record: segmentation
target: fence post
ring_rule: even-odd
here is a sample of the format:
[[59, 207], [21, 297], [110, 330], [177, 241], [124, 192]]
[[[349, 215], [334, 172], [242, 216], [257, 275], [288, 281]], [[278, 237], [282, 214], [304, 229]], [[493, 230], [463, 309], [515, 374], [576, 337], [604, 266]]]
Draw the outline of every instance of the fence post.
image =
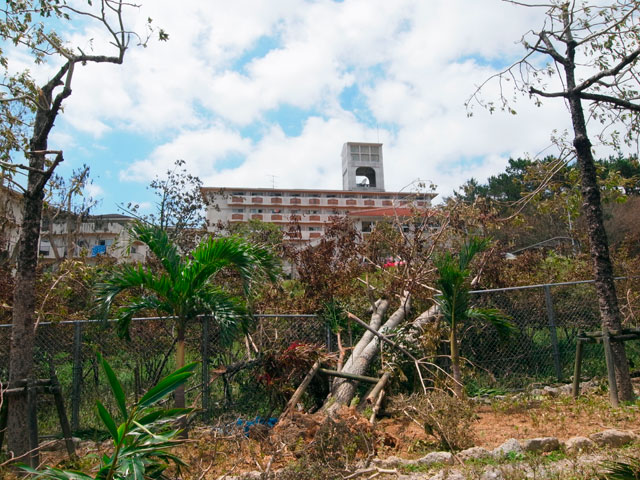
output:
[[73, 356], [72, 383], [72, 390], [71, 401], [72, 405], [71, 418], [71, 427], [73, 431], [78, 431], [80, 428], [80, 423], [79, 416], [81, 397], [81, 390], [83, 366], [82, 351], [82, 322], [74, 322], [74, 329]]
[[27, 422], [29, 434], [29, 444], [30, 448], [29, 457], [29, 463], [32, 468], [37, 468], [39, 465], [39, 442], [37, 416], [37, 392], [35, 382], [31, 379], [27, 379], [26, 383], [27, 403]]
[[202, 318], [201, 352], [202, 370], [202, 397], [201, 404], [203, 412], [203, 418], [208, 421], [209, 415], [209, 395], [210, 391], [209, 384], [209, 356], [208, 352], [209, 342], [209, 317], [205, 314]]
[[546, 305], [551, 344], [553, 350], [554, 364], [558, 381], [562, 381], [562, 371], [560, 361], [560, 355], [556, 327], [555, 315], [551, 293], [549, 285], [544, 285], [545, 301]]
[[610, 402], [613, 407], [619, 407], [619, 402], [617, 388], [617, 384], [615, 376], [615, 369], [613, 361], [613, 356], [611, 348], [611, 344], [610, 333], [607, 327], [603, 327], [603, 332], [602, 339], [604, 350], [608, 376]]

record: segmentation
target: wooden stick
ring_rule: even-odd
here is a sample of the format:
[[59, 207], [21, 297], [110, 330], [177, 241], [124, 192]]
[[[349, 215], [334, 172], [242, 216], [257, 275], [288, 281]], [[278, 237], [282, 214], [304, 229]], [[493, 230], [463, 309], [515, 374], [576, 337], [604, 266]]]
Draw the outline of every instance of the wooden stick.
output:
[[378, 396], [378, 398], [374, 406], [373, 411], [369, 420], [370, 424], [373, 425], [375, 424], [376, 417], [379, 412], [380, 409], [385, 395], [385, 391], [381, 390]]
[[390, 372], [385, 372], [366, 398], [366, 403], [370, 404], [374, 404], [380, 393], [384, 388], [391, 376]]
[[308, 386], [315, 375], [320, 369], [321, 364], [319, 360], [314, 363], [311, 369], [298, 387], [289, 401], [285, 410], [281, 417], [283, 418], [293, 411], [293, 410], [305, 391]]
[[327, 375], [332, 376], [358, 381], [377, 384], [380, 379], [372, 377], [364, 376], [356, 374], [344, 372], [338, 372], [338, 371], [321, 368], [320, 367], [319, 372]]
[[572, 392], [573, 398], [577, 398], [580, 394], [580, 380], [582, 359], [583, 341], [578, 339], [576, 344], [576, 348], [574, 370], [574, 375], [572, 387]]

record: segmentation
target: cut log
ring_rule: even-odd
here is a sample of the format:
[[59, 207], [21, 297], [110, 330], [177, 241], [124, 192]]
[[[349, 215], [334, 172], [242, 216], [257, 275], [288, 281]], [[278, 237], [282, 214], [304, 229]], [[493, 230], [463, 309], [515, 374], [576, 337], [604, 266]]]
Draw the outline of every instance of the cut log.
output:
[[376, 401], [380, 393], [384, 388], [391, 376], [390, 372], [385, 372], [366, 398], [366, 402], [369, 404], [374, 404]]
[[369, 421], [371, 425], [375, 424], [376, 417], [379, 412], [380, 409], [385, 395], [385, 391], [381, 390], [378, 396], [374, 406], [373, 411], [371, 415]]

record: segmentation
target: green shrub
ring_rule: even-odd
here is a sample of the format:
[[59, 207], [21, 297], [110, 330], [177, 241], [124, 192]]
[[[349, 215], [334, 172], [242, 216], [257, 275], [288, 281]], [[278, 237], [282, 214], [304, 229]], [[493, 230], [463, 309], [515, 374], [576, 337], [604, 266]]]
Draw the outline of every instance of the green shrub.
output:
[[103, 455], [94, 477], [83, 472], [64, 470], [49, 466], [38, 470], [25, 466], [20, 467], [36, 479], [75, 480], [101, 480], [166, 479], [165, 470], [172, 465], [179, 471], [182, 467], [186, 466], [182, 460], [169, 451], [184, 441], [179, 436], [181, 430], [176, 427], [176, 422], [190, 413], [192, 409], [179, 408], [167, 409], [158, 406], [159, 402], [185, 383], [194, 371], [196, 364], [192, 363], [170, 374], [161, 380], [132, 406], [127, 408], [123, 389], [112, 368], [100, 355], [98, 359], [107, 377], [122, 421], [119, 425], [111, 414], [100, 401], [96, 402], [98, 416], [108, 431], [113, 441], [114, 447], [112, 455]]

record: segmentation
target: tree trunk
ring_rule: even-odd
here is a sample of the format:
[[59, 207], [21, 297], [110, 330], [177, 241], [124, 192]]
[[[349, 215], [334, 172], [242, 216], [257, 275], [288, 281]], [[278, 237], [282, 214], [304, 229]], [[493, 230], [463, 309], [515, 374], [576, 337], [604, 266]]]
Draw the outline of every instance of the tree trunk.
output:
[[[185, 334], [186, 326], [184, 321], [178, 320], [176, 351], [176, 370], [185, 366]], [[183, 383], [174, 391], [175, 405], [176, 408], [185, 408], [185, 387]], [[180, 434], [180, 438], [188, 438], [188, 431], [187, 416], [181, 416], [177, 421], [178, 427], [182, 430]]]
[[[602, 328], [611, 331], [619, 331], [622, 327], [622, 318], [616, 293], [612, 264], [610, 258], [608, 246], [608, 241], [604, 225], [595, 165], [591, 151], [591, 145], [586, 133], [586, 125], [584, 134], [576, 134], [574, 141], [581, 175], [581, 188], [583, 199], [582, 209], [586, 219], [594, 276], [594, 283], [596, 290], [601, 318]], [[629, 367], [623, 342], [613, 342], [611, 346], [618, 390], [619, 400], [624, 401], [631, 401], [635, 398], [629, 372]]]
[[[364, 375], [378, 352], [380, 339], [371, 332], [366, 331], [354, 349], [341, 371], [360, 375]], [[400, 306], [381, 327], [384, 313], [388, 307], [388, 301], [384, 300], [376, 302], [376, 308], [371, 318], [370, 326], [382, 334], [395, 328], [405, 319], [410, 307], [410, 295], [406, 292], [401, 299]], [[344, 379], [334, 382], [333, 390], [324, 407], [330, 413], [336, 410], [341, 405], [348, 405], [355, 396], [356, 386], [353, 382]]]
[[[33, 192], [41, 177], [37, 172], [29, 171], [27, 192], [23, 195], [23, 220], [19, 241], [13, 306], [9, 371], [9, 383], [31, 378], [33, 369], [33, 350], [35, 339], [35, 295], [37, 259], [43, 196], [43, 190]], [[8, 398], [9, 410], [7, 429], [8, 433], [7, 440], [8, 450], [18, 457], [29, 451], [29, 434], [27, 425], [28, 405], [26, 393], [13, 394]], [[34, 168], [41, 170], [44, 165], [44, 155], [33, 155], [29, 165]], [[39, 145], [32, 150], [45, 150], [46, 141], [43, 146]]]
[[452, 376], [454, 381], [453, 388], [455, 395], [460, 398], [463, 396], [462, 376], [461, 375], [459, 352], [459, 347], [456, 332], [456, 327], [455, 323], [452, 323], [451, 328], [449, 342], [450, 340], [450, 348], [451, 366]]
[[[585, 216], [590, 246], [590, 254], [592, 259], [595, 285], [601, 318], [602, 328], [615, 332], [622, 328], [622, 318], [617, 298], [611, 261], [609, 253], [607, 236], [604, 226], [600, 195], [594, 158], [591, 149], [592, 145], [588, 137], [583, 107], [578, 93], [568, 95], [569, 106], [574, 132], [573, 143], [581, 176], [582, 210]], [[612, 342], [612, 349], [619, 399], [623, 401], [631, 401], [635, 398], [629, 372], [629, 368], [623, 342]], [[569, 61], [565, 68], [567, 89], [570, 93], [575, 87], [575, 42], [569, 42], [567, 56]]]
[[[176, 369], [184, 368], [185, 362], [185, 326], [183, 322], [179, 321], [177, 329], [176, 358]], [[175, 390], [175, 406], [178, 408], [185, 408], [185, 389], [183, 384]]]

